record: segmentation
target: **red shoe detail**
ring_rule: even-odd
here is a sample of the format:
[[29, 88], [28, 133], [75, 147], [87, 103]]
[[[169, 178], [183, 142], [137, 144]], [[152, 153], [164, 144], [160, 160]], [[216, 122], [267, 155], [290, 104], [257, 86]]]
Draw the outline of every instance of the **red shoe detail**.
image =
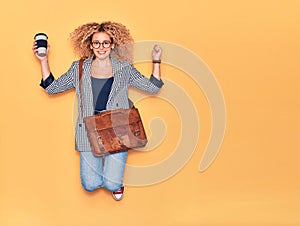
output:
[[122, 186], [118, 191], [112, 192], [113, 197], [116, 201], [120, 201], [122, 199], [124, 192], [124, 186]]

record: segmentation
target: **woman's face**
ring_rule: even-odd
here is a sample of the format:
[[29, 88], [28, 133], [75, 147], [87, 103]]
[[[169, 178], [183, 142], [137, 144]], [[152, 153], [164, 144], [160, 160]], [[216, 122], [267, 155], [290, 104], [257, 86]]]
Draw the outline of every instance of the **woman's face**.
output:
[[107, 33], [103, 32], [96, 32], [98, 33], [94, 33], [92, 37], [91, 47], [96, 57], [101, 60], [105, 59], [110, 56], [109, 55], [111, 51], [111, 49], [115, 46], [111, 42], [110, 36]]

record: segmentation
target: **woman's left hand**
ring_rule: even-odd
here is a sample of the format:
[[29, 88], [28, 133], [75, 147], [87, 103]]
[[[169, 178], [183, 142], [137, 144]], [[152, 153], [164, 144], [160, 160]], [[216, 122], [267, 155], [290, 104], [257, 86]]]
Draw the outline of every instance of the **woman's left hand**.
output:
[[161, 60], [162, 49], [159, 45], [155, 45], [152, 51], [152, 60], [157, 60], [155, 61], [160, 60]]

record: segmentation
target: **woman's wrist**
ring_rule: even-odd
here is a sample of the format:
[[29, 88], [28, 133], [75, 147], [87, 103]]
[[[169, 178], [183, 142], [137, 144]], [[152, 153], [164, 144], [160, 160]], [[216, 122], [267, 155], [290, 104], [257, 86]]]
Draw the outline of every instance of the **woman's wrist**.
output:
[[160, 64], [161, 62], [160, 58], [159, 60], [154, 60], [153, 58], [152, 63], [155, 64]]
[[153, 62], [152, 75], [159, 80], [160, 80], [160, 59], [159, 61], [157, 60], [153, 60]]
[[48, 65], [48, 59], [47, 58], [45, 59], [40, 60], [41, 65]]

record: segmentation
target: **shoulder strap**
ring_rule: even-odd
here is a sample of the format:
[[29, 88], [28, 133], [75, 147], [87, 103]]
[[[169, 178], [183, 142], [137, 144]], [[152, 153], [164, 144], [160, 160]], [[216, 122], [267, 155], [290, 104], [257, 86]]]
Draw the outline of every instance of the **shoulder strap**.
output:
[[82, 75], [83, 65], [84, 60], [82, 57], [79, 61], [79, 82], [81, 82]]
[[83, 66], [84, 59], [82, 57], [79, 61], [79, 85], [80, 101], [80, 105], [82, 116], [83, 117], [84, 117], [83, 114], [84, 110], [83, 112], [83, 105], [82, 90], [82, 80], [81, 82], [82, 78]]

